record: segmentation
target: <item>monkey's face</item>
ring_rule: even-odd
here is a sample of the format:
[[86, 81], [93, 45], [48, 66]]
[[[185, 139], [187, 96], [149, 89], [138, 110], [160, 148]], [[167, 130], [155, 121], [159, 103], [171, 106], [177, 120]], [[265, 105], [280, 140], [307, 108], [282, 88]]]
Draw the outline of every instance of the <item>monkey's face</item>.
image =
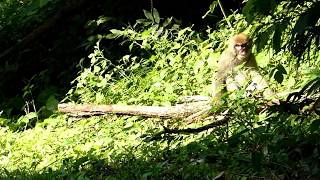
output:
[[232, 48], [233, 53], [236, 55], [237, 59], [241, 61], [246, 60], [246, 59], [250, 54], [251, 50], [250, 49], [250, 39], [247, 35], [243, 33], [238, 33], [240, 34], [235, 35], [231, 40], [229, 47]]
[[249, 47], [248, 48], [248, 43], [242, 43], [244, 44], [240, 43], [238, 43], [234, 45], [234, 49], [237, 55], [243, 56], [247, 56]]

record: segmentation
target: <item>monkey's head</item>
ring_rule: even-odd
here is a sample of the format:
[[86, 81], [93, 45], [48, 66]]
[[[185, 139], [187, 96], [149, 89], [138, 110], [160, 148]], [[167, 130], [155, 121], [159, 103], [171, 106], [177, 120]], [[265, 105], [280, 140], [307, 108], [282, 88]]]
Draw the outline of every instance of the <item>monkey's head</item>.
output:
[[244, 33], [240, 33], [236, 35], [231, 39], [230, 45], [229, 43], [229, 48], [231, 48], [235, 54], [238, 60], [244, 60], [250, 55], [251, 51], [251, 41], [249, 37]]

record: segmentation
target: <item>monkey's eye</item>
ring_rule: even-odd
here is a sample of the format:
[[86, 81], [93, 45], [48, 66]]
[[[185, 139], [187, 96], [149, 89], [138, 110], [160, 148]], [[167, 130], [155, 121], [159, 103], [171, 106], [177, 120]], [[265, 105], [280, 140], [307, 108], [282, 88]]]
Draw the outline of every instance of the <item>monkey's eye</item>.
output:
[[238, 49], [243, 48], [247, 48], [248, 44], [246, 43], [242, 44], [236, 44], [234, 47]]

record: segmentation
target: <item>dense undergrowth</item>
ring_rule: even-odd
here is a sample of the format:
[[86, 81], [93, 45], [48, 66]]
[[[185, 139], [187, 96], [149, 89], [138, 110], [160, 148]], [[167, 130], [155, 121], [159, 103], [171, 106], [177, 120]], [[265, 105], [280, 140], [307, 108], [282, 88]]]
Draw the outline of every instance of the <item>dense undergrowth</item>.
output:
[[[270, 4], [272, 16], [259, 7], [266, 6], [256, 1], [249, 1], [244, 10], [244, 14], [234, 13], [227, 18], [234, 25], [234, 29], [229, 28], [226, 21], [219, 22], [219, 29], [208, 28], [204, 31], [198, 32], [191, 27], [182, 27], [172, 18], [162, 18], [154, 8], [153, 12], [144, 11], [146, 18], [137, 20], [137, 23], [97, 36], [98, 40], [93, 52], [89, 55], [90, 61], [89, 65], [79, 64], [81, 68], [77, 78], [72, 82], [73, 87], [62, 102], [110, 104], [124, 104], [166, 106], [177, 104], [180, 96], [197, 95], [209, 95], [211, 80], [219, 55], [225, 46], [224, 42], [235, 32], [244, 31], [256, 38], [254, 49], [262, 73], [270, 83], [270, 88], [277, 92], [276, 98], [282, 99], [280, 105], [274, 105], [268, 108], [264, 106], [265, 100], [258, 96], [245, 97], [246, 93], [245, 88], [225, 95], [221, 106], [213, 106], [212, 114], [227, 112], [229, 120], [227, 124], [196, 133], [160, 133], [166, 128], [174, 129], [195, 128], [209, 124], [212, 120], [195, 122], [189, 125], [184, 119], [157, 119], [138, 117], [109, 115], [79, 119], [56, 113], [45, 119], [40, 119], [36, 111], [20, 117], [17, 121], [6, 117], [1, 118], [0, 141], [1, 152], [0, 167], [0, 178], [5, 179], [196, 179], [213, 179], [219, 177], [228, 179], [316, 179], [320, 177], [319, 164], [319, 139], [320, 123], [316, 104], [319, 100], [319, 46], [311, 27], [319, 27], [319, 22], [303, 24], [300, 19], [314, 17], [314, 7], [318, 7], [319, 3], [292, 1], [282, 1], [281, 5]], [[116, 61], [107, 55], [108, 50], [103, 43], [107, 42], [119, 43], [128, 49], [129, 54], [122, 54], [122, 58]], [[307, 33], [310, 37], [308, 43], [300, 42]], [[262, 14], [253, 14], [249, 8], [254, 9]], [[52, 109], [51, 105], [57, 103], [53, 99], [47, 108]], [[212, 12], [216, 4], [215, 0], [211, 7]], [[300, 40], [295, 43], [293, 36]], [[293, 6], [299, 10], [293, 11]], [[295, 49], [301, 48], [302, 52]]]

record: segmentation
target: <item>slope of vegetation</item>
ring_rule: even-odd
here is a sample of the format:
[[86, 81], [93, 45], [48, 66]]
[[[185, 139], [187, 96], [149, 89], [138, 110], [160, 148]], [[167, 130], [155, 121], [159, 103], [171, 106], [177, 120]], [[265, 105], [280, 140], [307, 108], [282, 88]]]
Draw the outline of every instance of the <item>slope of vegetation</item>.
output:
[[[277, 92], [280, 104], [266, 105], [268, 101], [259, 96], [260, 92], [254, 93], [247, 97], [246, 86], [235, 92], [226, 93], [222, 98], [223, 102], [218, 106], [213, 106], [210, 112], [215, 118], [189, 123], [184, 119], [162, 119], [131, 116], [109, 115], [90, 117], [69, 117], [55, 111], [58, 101], [55, 88], [47, 89], [42, 97], [45, 105], [38, 109], [33, 98], [34, 89], [38, 87], [36, 82], [47, 76], [36, 76], [23, 89], [24, 97], [27, 102], [24, 108], [26, 114], [22, 116], [14, 116], [6, 108], [0, 115], [0, 147], [1, 151], [0, 179], [198, 179], [316, 179], [320, 178], [319, 161], [319, 142], [320, 125], [319, 114], [319, 74], [319, 36], [320, 3], [311, 1], [279, 1], [277, 5], [273, 0], [266, 1], [248, 0], [242, 10], [231, 14], [217, 24], [216, 28], [210, 27], [198, 30], [191, 26], [183, 26], [174, 18], [162, 18], [156, 8], [149, 11], [144, 10], [144, 18], [120, 28], [109, 28], [109, 17], [101, 17], [90, 22], [87, 26], [95, 26], [100, 32], [90, 37], [91, 43], [87, 43], [88, 48], [94, 41], [92, 52], [88, 55], [89, 61], [82, 59], [78, 65], [77, 77], [71, 82], [72, 86], [61, 102], [106, 104], [119, 104], [165, 106], [177, 105], [181, 96], [200, 95], [210, 96], [211, 78], [216, 69], [216, 63], [231, 34], [244, 31], [254, 37], [254, 50], [262, 73], [270, 83], [270, 88]], [[203, 127], [219, 119], [222, 114], [229, 122], [197, 132], [179, 132], [179, 130]], [[219, 11], [218, 1], [213, 1], [206, 16]], [[229, 21], [234, 27], [228, 26]]]

